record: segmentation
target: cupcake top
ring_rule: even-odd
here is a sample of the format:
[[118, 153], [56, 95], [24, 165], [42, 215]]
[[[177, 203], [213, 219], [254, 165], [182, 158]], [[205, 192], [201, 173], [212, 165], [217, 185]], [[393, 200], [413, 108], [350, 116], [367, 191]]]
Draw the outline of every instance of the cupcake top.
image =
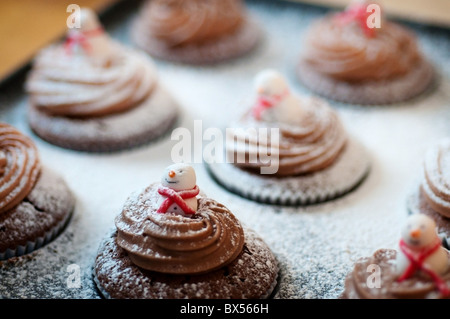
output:
[[235, 165], [250, 169], [258, 169], [266, 165], [256, 154], [262, 145], [268, 148], [275, 146], [269, 144], [270, 139], [262, 140], [255, 129], [266, 128], [279, 128], [279, 141], [278, 145], [279, 161], [278, 170], [274, 175], [279, 176], [287, 176], [311, 173], [324, 169], [331, 165], [343, 150], [347, 140], [347, 136], [342, 124], [336, 112], [329, 107], [328, 103], [323, 100], [316, 98], [299, 97], [292, 93], [283, 76], [274, 70], [264, 70], [257, 75], [255, 81], [256, 101], [251, 110], [245, 113], [237, 122], [230, 126], [234, 128], [228, 131], [227, 139], [235, 142], [226, 143], [228, 156], [233, 157]]
[[116, 219], [117, 235], [117, 245], [127, 251], [132, 262], [140, 268], [161, 273], [190, 275], [205, 273], [218, 269], [230, 263], [241, 253], [244, 243], [244, 233], [241, 224], [231, 212], [224, 206], [212, 199], [201, 196], [197, 197], [199, 190], [195, 183], [195, 173], [192, 167], [184, 164], [175, 164], [167, 168], [162, 177], [162, 183], [152, 184], [139, 194], [133, 195], [127, 200], [121, 213]]
[[85, 117], [102, 116], [125, 111], [137, 105], [151, 94], [157, 83], [157, 76], [155, 68], [148, 58], [139, 52], [126, 48], [115, 42], [105, 33], [96, 16], [91, 10], [83, 8], [81, 12], [81, 28], [68, 30], [66, 42], [62, 45], [53, 45], [41, 51], [35, 59], [32, 70], [27, 80], [26, 89], [30, 96], [31, 103], [40, 109], [52, 115], [74, 117]]
[[169, 47], [183, 46], [199, 44], [210, 41], [222, 36], [233, 33], [240, 28], [245, 19], [243, 6], [240, 0], [224, 0], [220, 1], [198, 0], [185, 1], [179, 0], [155, 0], [147, 2], [141, 13], [146, 16], [147, 27], [151, 35]]
[[444, 139], [429, 150], [426, 154], [424, 164], [424, 173], [425, 177], [422, 186], [422, 191], [427, 202], [433, 210], [445, 217], [450, 218], [450, 139]]
[[[441, 241], [436, 232], [436, 225], [433, 219], [423, 214], [410, 215], [401, 232], [401, 238], [398, 251], [387, 249], [381, 249], [377, 251], [370, 257], [361, 259], [356, 262], [353, 270], [347, 278], [345, 288], [344, 295], [349, 298], [450, 298], [450, 273], [449, 269], [450, 253], [441, 245]], [[367, 278], [374, 275], [376, 271], [379, 276], [378, 278]], [[379, 267], [373, 272], [374, 266]]]
[[382, 19], [380, 28], [368, 29], [367, 20], [372, 12], [367, 12], [367, 3], [363, 2], [350, 5], [345, 12], [328, 15], [312, 24], [306, 36], [306, 40], [301, 58], [304, 63], [317, 72], [340, 81], [354, 82], [387, 80], [399, 77], [413, 69], [422, 58], [417, 45], [415, 37], [411, 32], [399, 25]]
[[39, 176], [40, 170], [40, 163], [38, 151], [31, 139], [27, 137], [13, 127], [5, 123], [0, 123], [0, 215], [12, 209], [20, 203], [29, 193], [33, 188]]

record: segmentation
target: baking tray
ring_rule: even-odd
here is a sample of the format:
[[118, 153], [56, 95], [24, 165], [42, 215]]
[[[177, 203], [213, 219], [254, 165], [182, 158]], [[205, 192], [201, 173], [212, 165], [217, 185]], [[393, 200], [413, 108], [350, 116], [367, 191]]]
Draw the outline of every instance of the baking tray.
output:
[[[371, 254], [378, 248], [396, 248], [399, 237], [400, 228], [407, 214], [406, 199], [416, 189], [421, 177], [423, 156], [428, 147], [439, 139], [450, 135], [450, 65], [449, 61], [450, 39], [449, 30], [416, 24], [408, 24], [417, 34], [419, 43], [427, 57], [438, 67], [440, 78], [439, 85], [433, 92], [406, 103], [380, 107], [349, 105], [331, 102], [340, 115], [349, 133], [362, 142], [370, 154], [372, 163], [370, 175], [358, 189], [342, 198], [328, 203], [306, 207], [281, 207], [257, 204], [229, 193], [213, 182], [202, 163], [193, 164], [197, 171], [199, 187], [209, 196], [226, 205], [244, 223], [257, 231], [272, 249], [280, 264], [280, 280], [274, 297], [278, 299], [336, 299], [342, 291], [344, 279], [357, 258]], [[160, 179], [161, 172], [171, 161], [171, 148], [178, 142], [171, 140], [170, 135], [152, 144], [134, 150], [111, 154], [89, 154], [65, 150], [44, 142], [31, 132], [25, 120], [27, 99], [23, 87], [27, 69], [0, 86], [0, 119], [14, 125], [32, 137], [40, 151], [42, 163], [63, 176], [77, 198], [74, 215], [67, 229], [53, 242], [27, 256], [0, 264], [0, 295], [4, 298], [35, 298], [94, 299], [101, 298], [92, 280], [92, 268], [100, 241], [114, 226], [114, 219], [130, 193]], [[303, 33], [313, 20], [325, 14], [329, 10], [313, 6], [271, 1], [248, 1], [249, 12], [261, 23], [265, 36], [260, 46], [250, 55], [227, 63], [208, 67], [195, 67], [156, 61], [161, 81], [181, 104], [182, 110], [180, 125], [193, 130], [194, 120], [202, 120], [203, 131], [209, 127], [223, 128], [243, 111], [252, 88], [252, 79], [257, 72], [266, 67], [276, 68], [285, 74], [298, 94], [310, 94], [295, 78], [295, 68], [302, 45]], [[117, 40], [130, 45], [129, 35], [130, 23], [137, 13], [140, 1], [126, 1], [115, 6], [102, 17], [106, 30]], [[80, 270], [80, 286], [70, 284], [75, 268]]]

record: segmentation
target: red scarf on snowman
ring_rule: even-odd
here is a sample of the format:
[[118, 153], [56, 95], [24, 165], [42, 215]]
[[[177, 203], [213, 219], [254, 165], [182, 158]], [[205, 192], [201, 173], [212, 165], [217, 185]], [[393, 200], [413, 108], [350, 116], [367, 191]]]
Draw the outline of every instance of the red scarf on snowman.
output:
[[372, 12], [367, 12], [368, 4], [361, 3], [361, 4], [357, 3], [352, 5], [351, 5], [343, 12], [338, 13], [336, 16], [336, 20], [342, 25], [348, 24], [354, 21], [358, 23], [360, 27], [363, 31], [366, 37], [371, 38], [375, 36], [375, 28], [369, 28], [367, 21]]
[[420, 270], [430, 276], [443, 296], [448, 296], [450, 293], [450, 291], [445, 282], [439, 275], [424, 265], [425, 260], [431, 255], [438, 250], [441, 245], [441, 241], [437, 239], [435, 244], [416, 253], [411, 250], [403, 240], [401, 240], [399, 245], [401, 250], [408, 259], [410, 263], [408, 267], [404, 273], [396, 280], [399, 282], [403, 281], [409, 278], [418, 270]]
[[162, 186], [158, 187], [158, 193], [166, 198], [161, 205], [157, 211], [159, 213], [166, 213], [169, 207], [173, 204], [177, 204], [184, 213], [192, 215], [197, 213], [189, 207], [185, 201], [187, 199], [196, 197], [199, 193], [199, 189], [197, 185], [192, 189], [176, 191], [170, 188]]
[[261, 118], [261, 114], [263, 111], [272, 107], [279, 103], [283, 98], [289, 94], [289, 90], [285, 90], [282, 94], [273, 95], [269, 98], [259, 95], [255, 104], [253, 107], [253, 116], [258, 120], [262, 119]]
[[103, 27], [99, 27], [91, 30], [81, 31], [80, 30], [69, 32], [66, 38], [64, 46], [67, 54], [72, 54], [73, 49], [76, 45], [80, 45], [86, 53], [92, 49], [89, 43], [89, 38], [94, 37], [100, 35], [104, 33]]

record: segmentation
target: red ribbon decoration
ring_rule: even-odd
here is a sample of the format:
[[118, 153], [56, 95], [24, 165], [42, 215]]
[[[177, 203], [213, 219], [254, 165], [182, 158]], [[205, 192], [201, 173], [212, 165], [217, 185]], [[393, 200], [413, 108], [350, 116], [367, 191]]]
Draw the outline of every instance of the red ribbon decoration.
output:
[[437, 239], [435, 244], [431, 248], [420, 251], [417, 257], [414, 254], [409, 248], [403, 240], [400, 241], [400, 248], [410, 262], [409, 266], [403, 274], [396, 280], [399, 282], [403, 281], [411, 277], [417, 270], [421, 270], [430, 276], [443, 296], [448, 296], [450, 293], [450, 291], [445, 282], [439, 275], [424, 265], [424, 261], [432, 254], [440, 248], [441, 244], [441, 240]]
[[176, 191], [170, 188], [162, 186], [158, 187], [158, 193], [163, 196], [167, 197], [163, 202], [157, 211], [159, 213], [167, 213], [168, 208], [175, 202], [183, 211], [186, 214], [192, 215], [197, 213], [189, 207], [184, 200], [185, 199], [193, 198], [199, 194], [199, 189], [197, 185], [192, 189], [187, 190]]
[[351, 5], [343, 12], [337, 14], [336, 17], [338, 22], [343, 25], [350, 23], [354, 21], [358, 22], [361, 28], [366, 36], [367, 37], [371, 38], [375, 36], [375, 28], [370, 28], [367, 24], [367, 20], [371, 13], [367, 11], [367, 4], [361, 3], [357, 3], [352, 5]]
[[85, 31], [78, 30], [76, 31], [72, 30], [72, 32], [69, 32], [66, 38], [65, 44], [64, 45], [65, 49], [68, 54], [72, 53], [75, 46], [75, 45], [79, 45], [87, 52], [91, 51], [91, 47], [88, 41], [89, 38], [92, 37], [100, 35], [104, 33], [103, 27], [99, 27], [97, 28]]
[[260, 120], [262, 111], [272, 107], [281, 101], [285, 96], [289, 94], [289, 90], [287, 90], [281, 94], [277, 95], [273, 95], [271, 99], [262, 96], [258, 96], [257, 100], [254, 106], [253, 107], [253, 116], [258, 120]]

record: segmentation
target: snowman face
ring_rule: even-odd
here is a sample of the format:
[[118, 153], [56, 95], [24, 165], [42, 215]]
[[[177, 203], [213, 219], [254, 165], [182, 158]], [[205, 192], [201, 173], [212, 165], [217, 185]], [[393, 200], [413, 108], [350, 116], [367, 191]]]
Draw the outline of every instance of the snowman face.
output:
[[278, 72], [274, 70], [265, 70], [256, 75], [254, 83], [254, 88], [257, 94], [261, 96], [272, 97], [270, 96], [281, 95], [288, 89], [288, 85], [282, 75]]
[[431, 244], [435, 240], [436, 236], [436, 225], [434, 221], [429, 217], [425, 215], [421, 214], [416, 214], [409, 217], [405, 226], [402, 231], [402, 238], [405, 242], [405, 243], [413, 248], [421, 248]]
[[192, 166], [182, 163], [180, 163], [171, 165], [165, 169], [164, 173], [161, 179], [161, 184], [165, 187], [171, 188], [176, 191], [192, 189], [196, 186], [196, 176], [195, 171]]

